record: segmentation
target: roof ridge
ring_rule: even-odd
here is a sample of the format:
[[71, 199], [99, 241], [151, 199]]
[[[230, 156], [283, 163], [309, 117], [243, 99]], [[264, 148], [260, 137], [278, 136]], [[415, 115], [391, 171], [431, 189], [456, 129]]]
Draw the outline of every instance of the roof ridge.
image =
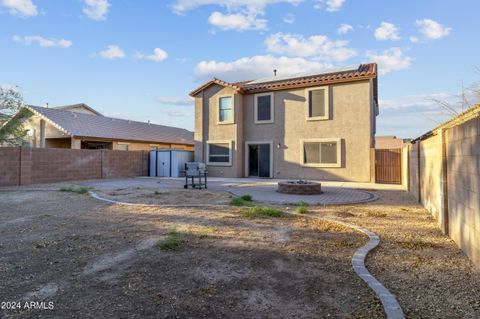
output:
[[[152, 123], [145, 122], [134, 120], [118, 118], [110, 117], [106, 116], [102, 116], [103, 119], [108, 119], [112, 120], [123, 121], [131, 123], [138, 123], [142, 124], [158, 126], [182, 130], [189, 132], [192, 132], [188, 130], [187, 129], [178, 127]], [[57, 112], [63, 112], [71, 114], [73, 114], [76, 118], [79, 114], [81, 118], [83, 116], [86, 117], [90, 117], [93, 119], [95, 119], [99, 117], [96, 115], [83, 113], [75, 112], [69, 110], [65, 110], [56, 108], [50, 108], [46, 107], [29, 105], [31, 107], [35, 108], [39, 108], [47, 110], [53, 110]]]
[[213, 84], [217, 84], [235, 89], [241, 93], [256, 93], [288, 89], [314, 86], [320, 84], [326, 84], [373, 79], [377, 78], [377, 63], [362, 63], [355, 67], [346, 67], [336, 70], [332, 69], [317, 73], [307, 74], [299, 74], [288, 77], [271, 78], [267, 78], [250, 81], [239, 81], [231, 83], [215, 78], [205, 83], [190, 93], [190, 96], [194, 96]]

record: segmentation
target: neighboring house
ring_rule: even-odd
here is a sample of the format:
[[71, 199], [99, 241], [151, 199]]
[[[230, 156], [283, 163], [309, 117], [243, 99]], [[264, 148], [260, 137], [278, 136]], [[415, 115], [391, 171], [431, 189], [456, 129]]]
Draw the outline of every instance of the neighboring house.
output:
[[253, 81], [230, 83], [217, 79], [210, 80], [189, 94], [195, 98], [195, 160], [207, 163], [209, 174], [213, 176], [236, 177], [262, 177], [296, 179], [342, 180], [366, 182], [374, 180], [374, 142], [376, 119], [378, 114], [377, 81], [377, 65], [373, 63], [349, 68], [333, 70], [319, 74], [313, 74], [291, 77], [276, 76]]
[[407, 145], [408, 145], [408, 139], [404, 139], [398, 138], [395, 136], [376, 136], [375, 139], [375, 148], [378, 149], [398, 149], [402, 148]]
[[16, 114], [28, 112], [30, 116], [22, 123], [28, 131], [29, 141], [31, 147], [52, 148], [127, 150], [146, 150], [166, 148], [193, 150], [193, 132], [184, 129], [135, 121], [105, 117], [95, 110], [84, 104], [66, 106], [53, 108], [33, 106], [27, 106]]

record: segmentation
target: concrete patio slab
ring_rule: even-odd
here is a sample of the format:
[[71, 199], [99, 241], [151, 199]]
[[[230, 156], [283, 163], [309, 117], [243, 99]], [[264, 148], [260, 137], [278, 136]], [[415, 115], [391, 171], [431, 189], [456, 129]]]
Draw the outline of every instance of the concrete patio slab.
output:
[[[254, 201], [273, 204], [295, 204], [299, 202], [303, 202], [313, 205], [336, 205], [362, 203], [372, 201], [377, 199], [375, 194], [366, 190], [351, 188], [347, 186], [356, 186], [352, 183], [326, 182], [322, 182], [322, 189], [323, 193], [318, 195], [304, 195], [284, 194], [276, 192], [278, 180], [246, 179], [227, 179], [211, 178], [208, 183], [208, 191], [227, 192], [232, 195], [237, 197], [248, 194], [253, 196]], [[106, 180], [83, 182], [82, 185], [93, 187], [97, 189], [106, 191], [121, 188], [130, 187], [128, 188], [144, 187], [166, 189], [183, 189], [184, 179], [178, 178], [171, 178], [142, 177], [138, 178], [134, 178], [115, 180]], [[364, 187], [367, 189], [375, 189], [372, 187]], [[364, 185], [358, 184], [359, 188]], [[202, 190], [191, 190], [200, 192]]]

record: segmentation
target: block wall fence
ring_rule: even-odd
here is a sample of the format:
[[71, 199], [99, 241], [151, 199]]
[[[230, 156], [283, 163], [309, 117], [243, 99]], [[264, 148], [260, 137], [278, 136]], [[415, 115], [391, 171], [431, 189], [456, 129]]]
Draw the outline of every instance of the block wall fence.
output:
[[0, 186], [15, 186], [78, 180], [144, 176], [148, 175], [149, 160], [148, 151], [121, 151], [99, 150], [80, 150], [45, 148], [13, 147], [1, 147], [0, 152]]
[[451, 127], [441, 128], [433, 132], [431, 136], [423, 138], [408, 146], [408, 164], [409, 169], [408, 190], [436, 219], [441, 230], [452, 238], [480, 269], [480, 119], [478, 116]]

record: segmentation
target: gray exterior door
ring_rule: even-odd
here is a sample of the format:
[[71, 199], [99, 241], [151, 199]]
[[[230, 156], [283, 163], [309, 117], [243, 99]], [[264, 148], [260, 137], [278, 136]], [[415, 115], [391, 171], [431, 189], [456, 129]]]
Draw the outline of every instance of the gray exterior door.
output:
[[261, 177], [268, 178], [271, 176], [270, 167], [270, 160], [271, 162], [270, 153], [270, 144], [249, 144], [248, 147], [248, 175], [252, 177]]
[[269, 178], [270, 176], [270, 144], [260, 144], [259, 147], [259, 177], [264, 177]]
[[171, 169], [170, 171], [171, 163], [171, 152], [169, 151], [161, 151], [157, 152], [157, 176], [160, 177], [171, 177]]

